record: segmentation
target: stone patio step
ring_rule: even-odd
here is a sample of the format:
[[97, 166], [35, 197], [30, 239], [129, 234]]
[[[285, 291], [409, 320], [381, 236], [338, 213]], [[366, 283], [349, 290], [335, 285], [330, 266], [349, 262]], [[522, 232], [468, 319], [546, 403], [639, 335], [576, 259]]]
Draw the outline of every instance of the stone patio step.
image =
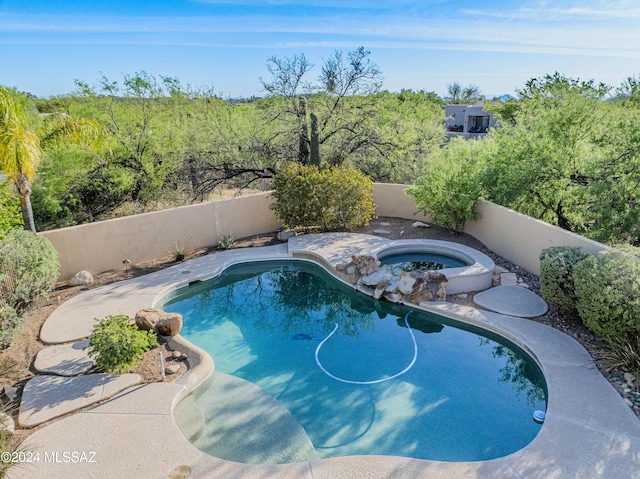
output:
[[488, 310], [503, 314], [527, 318], [540, 316], [546, 313], [548, 309], [548, 304], [539, 296], [527, 289], [517, 286], [505, 285], [489, 289], [475, 295], [473, 299], [474, 303]]
[[141, 378], [136, 374], [127, 374], [119, 375], [102, 373], [73, 377], [66, 377], [46, 375], [34, 377], [26, 383], [22, 395], [18, 418], [19, 425], [26, 427], [33, 427], [47, 421], [109, 398], [122, 391], [140, 382]]
[[38, 372], [49, 373], [64, 376], [76, 376], [86, 372], [95, 365], [95, 361], [89, 357], [85, 349], [89, 344], [89, 339], [72, 343], [52, 346], [47, 347], [39, 352], [36, 357], [34, 363], [34, 367]]

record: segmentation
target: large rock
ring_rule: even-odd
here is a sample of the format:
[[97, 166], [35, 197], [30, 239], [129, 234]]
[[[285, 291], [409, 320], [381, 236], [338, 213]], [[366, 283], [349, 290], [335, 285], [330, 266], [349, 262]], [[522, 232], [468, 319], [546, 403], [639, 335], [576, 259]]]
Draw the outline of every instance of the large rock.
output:
[[380, 261], [376, 257], [367, 255], [353, 255], [351, 258], [352, 262], [356, 267], [359, 274], [362, 275], [368, 275], [378, 271], [380, 265]]
[[397, 292], [403, 294], [410, 294], [413, 292], [416, 281], [416, 277], [410, 273], [406, 272], [402, 272], [396, 288]]
[[74, 286], [81, 285], [85, 285], [92, 284], [94, 280], [90, 272], [85, 270], [81, 270], [70, 280], [70, 284]]
[[361, 277], [360, 282], [368, 286], [372, 286], [376, 287], [384, 283], [385, 286], [390, 281], [393, 276], [390, 272], [383, 270], [379, 270], [375, 272]]
[[183, 321], [182, 315], [178, 313], [162, 313], [155, 327], [157, 334], [164, 336], [174, 336], [180, 333]]
[[154, 308], [145, 308], [137, 312], [135, 318], [135, 322], [139, 329], [145, 331], [150, 330], [154, 330], [162, 314], [164, 314], [164, 311]]

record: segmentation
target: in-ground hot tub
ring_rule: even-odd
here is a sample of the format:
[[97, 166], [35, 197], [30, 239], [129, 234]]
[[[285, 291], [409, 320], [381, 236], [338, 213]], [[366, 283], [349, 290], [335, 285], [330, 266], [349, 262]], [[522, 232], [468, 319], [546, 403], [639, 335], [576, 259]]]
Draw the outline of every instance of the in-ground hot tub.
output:
[[448, 294], [456, 294], [466, 292], [485, 290], [491, 286], [493, 272], [495, 265], [491, 258], [477, 250], [461, 244], [445, 241], [412, 239], [392, 241], [368, 253], [377, 257], [385, 268], [398, 273], [413, 265], [419, 268], [422, 263], [438, 263], [440, 267], [428, 268], [437, 270], [446, 276], [447, 280], [446, 290]]

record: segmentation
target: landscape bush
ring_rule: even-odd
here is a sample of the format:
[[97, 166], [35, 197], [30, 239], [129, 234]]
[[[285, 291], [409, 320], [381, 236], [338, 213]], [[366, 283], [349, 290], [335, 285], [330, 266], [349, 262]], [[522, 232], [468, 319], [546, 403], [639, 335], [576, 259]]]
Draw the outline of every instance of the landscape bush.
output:
[[540, 253], [540, 272], [541, 294], [547, 301], [555, 303], [568, 310], [575, 310], [575, 303], [576, 299], [575, 288], [573, 277], [574, 266], [580, 261], [590, 255], [578, 247], [564, 246], [549, 247]]
[[343, 166], [336, 166], [320, 169], [312, 164], [308, 166], [292, 162], [274, 177], [275, 189], [272, 194], [275, 200], [271, 207], [284, 226], [291, 229], [295, 228], [314, 229], [325, 231], [341, 229], [352, 230], [368, 224], [375, 216], [375, 205], [373, 199], [373, 185], [372, 180], [355, 168]]
[[576, 264], [574, 268], [573, 278], [576, 295], [576, 309], [584, 324], [611, 344], [614, 348], [618, 345], [638, 345], [638, 337], [640, 333], [640, 248], [626, 247], [618, 247], [598, 255], [590, 255]]
[[16, 195], [14, 195], [9, 191], [7, 182], [3, 183], [0, 183], [0, 242], [12, 229], [22, 229], [24, 225], [21, 213], [20, 203]]
[[130, 368], [135, 366], [145, 353], [158, 345], [157, 338], [153, 331], [142, 331], [135, 324], [131, 324], [131, 319], [125, 315], [110, 315], [102, 319], [95, 319], [99, 322], [94, 326], [89, 339], [88, 354], [95, 359], [96, 365], [101, 369], [109, 373], [124, 373]]
[[451, 141], [446, 147], [431, 155], [429, 164], [424, 175], [420, 176], [414, 185], [407, 190], [407, 195], [415, 199], [417, 207], [436, 224], [454, 231], [462, 231], [466, 223], [478, 218], [478, 214], [475, 209], [477, 201], [482, 195], [483, 190], [482, 183], [480, 152], [481, 142], [469, 141], [460, 139]]
[[0, 298], [0, 349], [4, 349], [10, 345], [17, 332], [18, 332], [22, 322], [22, 318], [17, 314], [14, 308], [7, 304], [2, 305], [2, 301]]
[[54, 287], [59, 275], [60, 265], [56, 251], [48, 239], [25, 230], [11, 230], [0, 243], [0, 302], [0, 306], [7, 304], [20, 314], [38, 299], [47, 297]]

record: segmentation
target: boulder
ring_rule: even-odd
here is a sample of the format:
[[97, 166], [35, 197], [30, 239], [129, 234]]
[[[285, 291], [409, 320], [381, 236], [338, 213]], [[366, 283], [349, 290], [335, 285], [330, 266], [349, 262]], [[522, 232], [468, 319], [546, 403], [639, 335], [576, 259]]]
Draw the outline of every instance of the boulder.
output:
[[176, 363], [168, 365], [165, 369], [165, 373], [168, 374], [175, 374], [179, 372], [180, 370], [180, 365]]
[[380, 261], [376, 257], [367, 255], [353, 255], [351, 258], [352, 262], [356, 267], [359, 274], [362, 275], [368, 275], [378, 271], [380, 265]]
[[416, 281], [416, 277], [411, 274], [407, 272], [402, 272], [396, 288], [397, 292], [404, 294], [410, 294], [413, 292]]
[[448, 280], [445, 275], [437, 271], [429, 270], [422, 272], [422, 276], [427, 282], [432, 283], [444, 283], [448, 281]]
[[378, 270], [378, 271], [361, 277], [360, 282], [368, 286], [374, 286], [376, 287], [384, 283], [385, 286], [390, 281], [393, 276], [390, 272], [383, 270]]
[[154, 308], [146, 308], [141, 310], [136, 313], [135, 319], [135, 323], [140, 330], [148, 331], [146, 330], [154, 330], [159, 320], [161, 315], [165, 313], [162, 310]]
[[90, 272], [85, 270], [81, 270], [70, 280], [70, 284], [74, 286], [92, 284], [94, 280]]
[[178, 313], [164, 313], [160, 315], [160, 316], [155, 326], [155, 330], [159, 335], [164, 336], [174, 336], [180, 333], [183, 321], [182, 315]]

